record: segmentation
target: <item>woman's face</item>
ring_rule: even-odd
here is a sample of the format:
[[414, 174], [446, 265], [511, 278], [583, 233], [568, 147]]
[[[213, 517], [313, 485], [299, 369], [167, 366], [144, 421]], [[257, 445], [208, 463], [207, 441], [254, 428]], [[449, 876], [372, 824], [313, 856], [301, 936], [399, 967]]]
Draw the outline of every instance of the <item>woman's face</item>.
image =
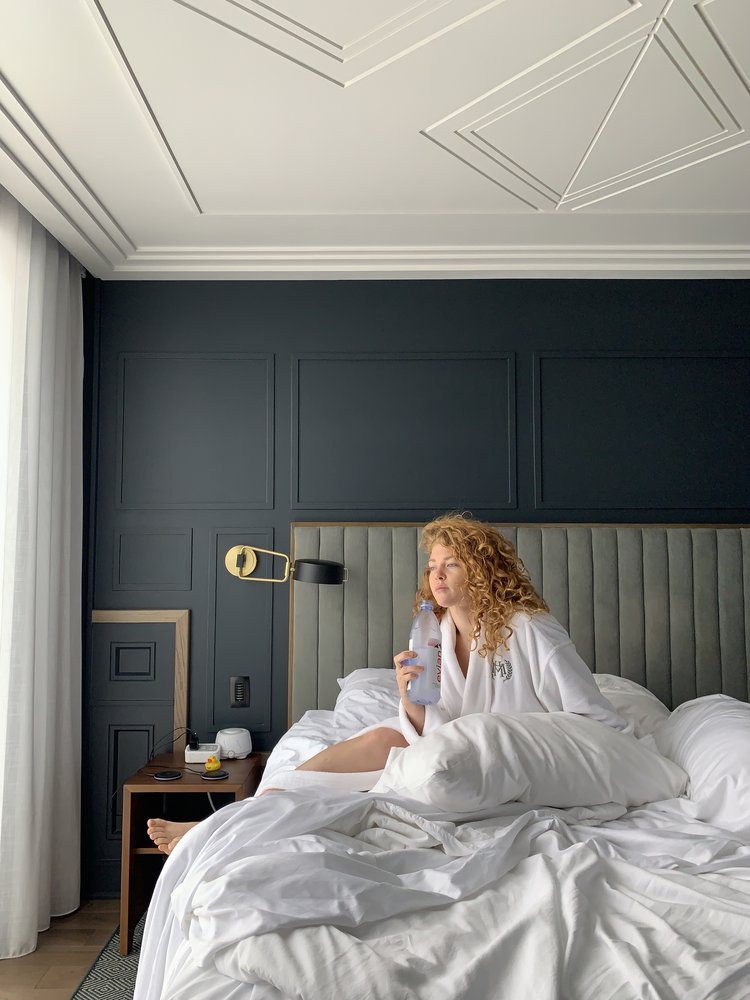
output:
[[464, 608], [469, 608], [469, 600], [465, 590], [467, 575], [463, 565], [454, 555], [452, 550], [440, 544], [436, 543], [431, 549], [429, 559], [429, 584], [436, 603], [443, 608], [459, 607]]

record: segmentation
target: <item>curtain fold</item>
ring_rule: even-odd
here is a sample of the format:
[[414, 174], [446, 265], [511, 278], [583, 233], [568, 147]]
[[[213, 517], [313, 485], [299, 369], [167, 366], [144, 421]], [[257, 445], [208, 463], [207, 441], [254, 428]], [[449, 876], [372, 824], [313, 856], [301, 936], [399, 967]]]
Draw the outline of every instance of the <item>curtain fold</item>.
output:
[[51, 917], [73, 911], [80, 903], [82, 470], [83, 333], [80, 265], [0, 186], [0, 958], [21, 956], [35, 949], [38, 932], [47, 928]]

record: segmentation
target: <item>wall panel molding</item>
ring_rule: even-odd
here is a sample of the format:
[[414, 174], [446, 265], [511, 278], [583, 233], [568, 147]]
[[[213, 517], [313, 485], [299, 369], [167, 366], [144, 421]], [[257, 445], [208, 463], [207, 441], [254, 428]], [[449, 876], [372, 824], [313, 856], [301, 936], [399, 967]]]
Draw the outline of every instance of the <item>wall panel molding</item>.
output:
[[[292, 360], [292, 510], [409, 509], [432, 510], [460, 505], [476, 508], [514, 508], [517, 502], [516, 449], [515, 356], [514, 352], [451, 353], [312, 353], [296, 354]], [[476, 427], [495, 428], [494, 451], [477, 445]], [[412, 411], [411, 434], [404, 434], [404, 412]]]
[[[216, 730], [230, 726], [240, 726], [254, 733], [271, 732], [271, 690], [273, 651], [273, 603], [275, 586], [269, 583], [240, 581], [226, 572], [224, 561], [226, 551], [237, 543], [274, 550], [273, 528], [263, 526], [237, 527], [218, 526], [210, 529], [209, 554], [208, 606], [207, 610], [208, 624], [205, 679], [208, 725]], [[229, 677], [237, 675], [250, 677], [250, 706], [245, 708], [229, 708]], [[259, 556], [258, 576], [270, 576], [270, 563], [267, 556]], [[291, 581], [280, 586], [292, 586]]]
[[109, 800], [109, 808], [107, 812], [107, 839], [120, 841], [122, 830], [122, 786], [133, 771], [132, 760], [137, 759], [148, 760], [150, 748], [154, 746], [155, 734], [154, 725], [149, 723], [124, 724], [118, 722], [109, 724], [107, 734], [107, 771]]
[[[155, 527], [117, 528], [114, 533], [113, 556], [113, 591], [189, 591], [192, 587], [192, 528], [188, 527]], [[138, 546], [138, 540], [148, 541], [147, 546]], [[146, 559], [150, 560], [150, 565], [143, 565]]]
[[[123, 352], [118, 356], [115, 508], [122, 510], [163, 509], [271, 509], [273, 503], [274, 417], [274, 355], [270, 353], [204, 353]], [[129, 405], [129, 391], [138, 404]], [[192, 477], [194, 468], [199, 468], [200, 475]]]
[[156, 643], [152, 641], [129, 642], [113, 641], [110, 645], [110, 681], [126, 683], [133, 681], [154, 681], [156, 674]]
[[180, 752], [184, 749], [186, 742], [184, 730], [187, 726], [188, 690], [189, 671], [190, 613], [188, 609], [172, 610], [155, 610], [151, 609], [133, 610], [96, 610], [92, 611], [92, 624], [116, 623], [125, 624], [158, 623], [170, 623], [174, 625], [175, 635], [174, 679], [173, 688], [174, 695], [173, 724], [176, 731], [182, 729], [182, 733], [176, 736], [173, 745], [174, 752]]
[[[750, 465], [750, 450], [746, 430], [750, 420], [750, 397], [741, 387], [750, 383], [750, 355], [727, 352], [572, 351], [535, 352], [533, 361], [534, 495], [536, 509], [641, 510], [714, 510], [742, 508], [748, 500], [733, 468]], [[735, 411], [718, 425], [715, 413], [720, 412], [730, 398]]]

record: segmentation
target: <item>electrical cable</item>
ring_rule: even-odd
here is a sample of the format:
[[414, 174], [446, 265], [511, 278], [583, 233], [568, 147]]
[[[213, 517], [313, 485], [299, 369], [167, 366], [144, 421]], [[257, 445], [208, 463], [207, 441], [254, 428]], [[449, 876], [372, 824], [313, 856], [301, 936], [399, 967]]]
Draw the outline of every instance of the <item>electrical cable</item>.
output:
[[[159, 748], [177, 734], [186, 733], [191, 741], [198, 742], [198, 736], [196, 732], [188, 727], [178, 727], [157, 741], [152, 748], [147, 763], [141, 766], [138, 770], [139, 772], [148, 771], [156, 771], [163, 770], [163, 767], [150, 764]], [[110, 797], [109, 804], [121, 792], [123, 782], [119, 783]], [[191, 771], [192, 773], [201, 774], [202, 772], [193, 768], [179, 766], [171, 769], [183, 771]]]
[[[188, 727], [178, 727], [155, 743], [150, 753], [148, 761], [138, 769], [138, 772], [155, 773], [162, 771], [163, 767], [151, 763], [159, 747], [177, 734], [186, 733], [190, 744], [194, 743], [197, 747], [199, 740], [198, 734]], [[201, 775], [204, 771], [185, 765], [173, 767], [173, 770]], [[110, 797], [108, 809], [112, 802], [122, 789], [124, 783], [119, 783]], [[212, 812], [218, 811], [210, 792], [206, 792]]]
[[149, 761], [153, 759], [158, 749], [165, 743], [170, 741], [174, 742], [173, 737], [177, 734], [185, 733], [188, 737], [189, 745], [193, 743], [198, 744], [198, 737], [197, 733], [188, 727], [178, 727], [157, 741], [152, 748], [149, 757]]

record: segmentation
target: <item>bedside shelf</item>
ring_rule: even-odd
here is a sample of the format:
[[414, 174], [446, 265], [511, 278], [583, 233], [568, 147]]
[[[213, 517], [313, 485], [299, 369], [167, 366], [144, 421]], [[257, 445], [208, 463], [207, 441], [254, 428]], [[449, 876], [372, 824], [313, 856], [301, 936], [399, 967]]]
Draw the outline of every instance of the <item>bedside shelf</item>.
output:
[[[204, 797], [210, 792], [227, 794], [237, 801], [253, 795], [258, 786], [267, 754], [254, 753], [242, 760], [222, 760], [222, 767], [229, 772], [229, 778], [213, 782], [205, 781], [195, 763], [187, 771], [183, 754], [162, 754], [149, 761], [149, 771], [142, 769], [127, 779], [123, 787], [122, 849], [120, 916], [120, 954], [128, 954], [132, 948], [133, 930], [146, 908], [162, 866], [150, 859], [165, 860], [167, 856], [155, 846], [142, 846], [147, 841], [146, 822], [149, 817], [162, 814], [160, 805], [154, 813], [155, 796], [187, 796], [196, 806], [188, 820], [203, 818], [197, 804], [207, 801]], [[156, 769], [178, 769], [182, 771], [182, 778], [169, 782], [156, 780], [151, 772]], [[200, 800], [193, 800], [196, 795], [202, 796]]]

